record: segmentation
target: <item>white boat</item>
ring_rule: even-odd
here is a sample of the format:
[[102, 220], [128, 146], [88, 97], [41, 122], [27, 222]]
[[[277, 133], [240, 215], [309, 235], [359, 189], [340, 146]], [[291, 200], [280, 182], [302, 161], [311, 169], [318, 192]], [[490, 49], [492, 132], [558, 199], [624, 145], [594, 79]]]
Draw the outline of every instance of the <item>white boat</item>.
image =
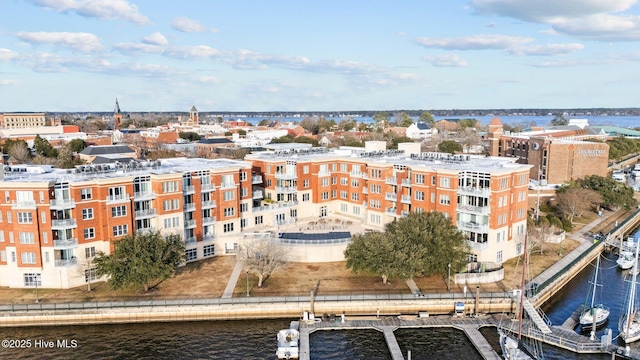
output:
[[626, 180], [626, 175], [621, 171], [615, 171], [612, 173], [612, 177], [615, 181], [620, 182], [625, 182]]
[[[630, 282], [629, 297], [626, 307], [626, 311], [619, 321], [618, 328], [620, 336], [627, 344], [635, 341], [640, 340], [640, 318], [637, 313], [638, 308], [636, 306], [637, 274], [634, 273]], [[636, 243], [635, 257], [634, 257], [636, 264], [638, 260], [638, 255], [640, 248], [640, 231], [637, 231], [634, 236], [634, 239]]]
[[640, 164], [636, 164], [634, 168], [631, 172], [631, 176], [635, 178], [640, 178]]
[[525, 281], [527, 258], [527, 237], [525, 234], [522, 276], [520, 290], [516, 291], [519, 305], [518, 308], [518, 317], [519, 325], [517, 335], [510, 331], [504, 329], [498, 326], [499, 342], [502, 352], [503, 359], [508, 360], [517, 360], [544, 359], [541, 344], [532, 339], [532, 343], [527, 343], [522, 340], [522, 325], [526, 291], [522, 291], [525, 289]]
[[619, 267], [624, 270], [627, 270], [632, 268], [637, 261], [636, 261], [634, 256], [633, 253], [631, 253], [627, 251], [621, 251], [618, 258], [616, 262]]
[[300, 336], [298, 331], [299, 325], [297, 321], [292, 321], [289, 329], [284, 329], [279, 331], [277, 335], [278, 348], [276, 352], [277, 359], [299, 359], [299, 344]]
[[[583, 311], [579, 318], [580, 324], [583, 328], [591, 328], [591, 337], [595, 340], [595, 331], [597, 327], [606, 323], [610, 314], [609, 308], [602, 304], [596, 303], [596, 295], [598, 287], [602, 287], [602, 284], [598, 284], [598, 273], [600, 265], [600, 254], [598, 254], [591, 289], [591, 301], [589, 307]], [[634, 269], [638, 268], [636, 263]]]

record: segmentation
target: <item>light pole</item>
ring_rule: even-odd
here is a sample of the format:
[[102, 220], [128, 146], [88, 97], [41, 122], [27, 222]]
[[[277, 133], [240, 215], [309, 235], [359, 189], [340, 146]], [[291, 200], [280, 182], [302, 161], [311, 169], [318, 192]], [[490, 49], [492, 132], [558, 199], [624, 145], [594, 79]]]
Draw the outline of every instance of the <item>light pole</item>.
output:
[[246, 274], [246, 296], [249, 297], [249, 272], [247, 269]]
[[450, 291], [450, 275], [451, 265], [452, 264], [448, 263], [448, 275], [447, 290]]
[[39, 303], [38, 292], [38, 279], [39, 281], [38, 277], [35, 277], [35, 287], [36, 285], [35, 292], [35, 297], [36, 295], [35, 303]]

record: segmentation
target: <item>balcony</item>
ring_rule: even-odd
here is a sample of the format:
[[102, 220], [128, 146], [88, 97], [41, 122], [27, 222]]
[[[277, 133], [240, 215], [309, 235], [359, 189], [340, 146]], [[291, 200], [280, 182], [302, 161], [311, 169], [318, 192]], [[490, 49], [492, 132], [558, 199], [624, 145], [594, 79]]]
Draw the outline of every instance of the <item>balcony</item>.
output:
[[405, 210], [401, 211], [401, 217], [405, 217], [408, 216], [410, 212], [408, 211], [403, 211]]
[[490, 213], [490, 207], [486, 206], [478, 206], [468, 205], [458, 204], [457, 206], [457, 210], [462, 212], [466, 212], [478, 214], [486, 215]]
[[74, 248], [78, 246], [78, 242], [77, 238], [66, 238], [68, 239], [63, 239], [53, 240], [53, 245], [54, 249], [63, 249]]
[[351, 173], [350, 171], [350, 176], [353, 177], [362, 178], [364, 174], [363, 172], [356, 172], [352, 171]]
[[197, 241], [196, 237], [189, 237], [185, 238], [185, 244], [189, 245], [190, 244], [195, 244]]
[[262, 199], [264, 198], [264, 194], [263, 190], [254, 190], [252, 196], [253, 199]]
[[184, 212], [193, 211], [197, 208], [196, 207], [195, 203], [185, 203], [183, 207]]
[[294, 173], [276, 172], [275, 174], [275, 178], [278, 179], [286, 180], [289, 179], [296, 179], [297, 177], [298, 176]]
[[290, 186], [286, 187], [280, 186], [276, 186], [274, 190], [278, 193], [297, 193], [297, 187]]
[[145, 191], [143, 192], [134, 192], [134, 200], [136, 201], [147, 200], [151, 200], [155, 198], [156, 198], [157, 195], [154, 193], [150, 191]]
[[256, 212], [269, 211], [277, 209], [285, 208], [294, 206], [298, 205], [298, 201], [292, 201], [288, 202], [278, 203], [256, 207], [252, 208], [252, 212]]
[[368, 194], [368, 187], [363, 187], [362, 192], [364, 194]]
[[397, 216], [397, 208], [386, 208], [385, 212], [389, 215]]
[[489, 188], [464, 187], [463, 187], [459, 187], [458, 189], [458, 193], [463, 194], [468, 194], [477, 196], [488, 197], [491, 195], [491, 189]]
[[203, 242], [207, 242], [214, 241], [216, 238], [215, 234], [205, 234], [203, 237]]
[[331, 176], [331, 172], [327, 170], [328, 171], [319, 171], [317, 176], [320, 177], [326, 177]]
[[203, 210], [204, 209], [216, 208], [217, 205], [215, 200], [210, 200], [208, 201], [202, 201], [202, 202], [201, 206]]
[[259, 184], [263, 183], [263, 180], [261, 175], [252, 175], [252, 184]]
[[194, 194], [195, 192], [195, 187], [192, 185], [188, 186], [183, 186], [183, 193], [186, 194]]
[[407, 204], [411, 204], [412, 200], [410, 195], [402, 195], [401, 202]]
[[386, 193], [385, 196], [385, 200], [393, 201], [397, 201], [397, 195], [394, 193]]
[[202, 220], [202, 226], [209, 225], [215, 224], [216, 220], [216, 217], [203, 217]]
[[50, 209], [53, 210], [61, 210], [70, 209], [75, 207], [75, 203], [74, 199], [52, 199], [50, 203]]
[[488, 229], [488, 224], [481, 224], [470, 222], [458, 222], [458, 228], [465, 230], [474, 232], [479, 233], [488, 233], [489, 227]]
[[127, 202], [130, 200], [130, 196], [127, 194], [120, 194], [118, 195], [111, 195], [107, 196], [106, 201], [107, 204], [113, 204], [118, 203]]
[[77, 223], [75, 219], [63, 219], [59, 220], [53, 220], [51, 221], [52, 227], [51, 225], [52, 230], [62, 230], [70, 228], [75, 228], [77, 227]]
[[390, 177], [386, 178], [386, 179], [385, 183], [391, 185], [397, 185], [397, 178], [395, 177]]
[[36, 209], [36, 201], [32, 200], [21, 200], [17, 201], [12, 201], [12, 209]]
[[206, 192], [214, 191], [215, 190], [215, 186], [216, 185], [208, 183], [210, 184], [201, 184], [201, 191]]
[[220, 189], [235, 189], [237, 186], [235, 182], [224, 182], [220, 184]]
[[184, 227], [187, 228], [195, 228], [196, 226], [196, 221], [194, 220], [185, 220]]
[[136, 219], [152, 217], [156, 216], [156, 209], [146, 209], [142, 210], [136, 210], [135, 213], [135, 217]]
[[152, 226], [148, 227], [142, 227], [137, 229], [136, 232], [140, 234], [152, 233], [156, 231], [156, 228]]
[[488, 242], [478, 243], [480, 242], [471, 241], [467, 241], [468, 244], [471, 250], [474, 250], [481, 251], [489, 249]]
[[411, 180], [409, 179], [402, 179], [402, 183], [401, 181], [402, 186], [407, 187], [411, 187], [412, 185]]
[[77, 264], [77, 260], [75, 257], [71, 259], [65, 259], [55, 260], [55, 266], [57, 267], [61, 267], [72, 266]]

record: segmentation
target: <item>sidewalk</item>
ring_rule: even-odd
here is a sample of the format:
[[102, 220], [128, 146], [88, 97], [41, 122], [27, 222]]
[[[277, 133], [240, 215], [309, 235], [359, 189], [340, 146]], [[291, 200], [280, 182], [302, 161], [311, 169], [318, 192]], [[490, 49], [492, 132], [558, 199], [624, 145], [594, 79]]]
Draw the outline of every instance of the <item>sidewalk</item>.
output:
[[234, 290], [238, 281], [240, 275], [243, 269], [244, 265], [243, 261], [236, 261], [234, 268], [229, 278], [227, 285], [221, 298], [232, 298]]

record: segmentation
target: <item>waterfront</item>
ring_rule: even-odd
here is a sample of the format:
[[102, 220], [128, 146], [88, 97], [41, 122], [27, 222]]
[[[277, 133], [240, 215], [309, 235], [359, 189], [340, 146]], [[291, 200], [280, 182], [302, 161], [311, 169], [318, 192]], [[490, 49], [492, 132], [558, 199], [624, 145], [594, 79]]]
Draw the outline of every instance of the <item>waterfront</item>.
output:
[[[276, 320], [189, 322], [87, 326], [0, 328], [1, 339], [32, 339], [31, 347], [27, 349], [0, 349], [0, 358], [23, 359], [36, 359], [45, 357], [51, 359], [86, 358], [123, 359], [211, 359], [216, 358], [239, 359], [264, 359], [275, 358], [275, 335], [279, 329], [288, 327], [289, 319]], [[390, 359], [383, 335], [375, 331], [352, 330], [348, 331], [317, 331], [310, 336], [311, 359], [322, 360], [340, 358], [371, 359]], [[413, 359], [456, 358], [462, 360], [480, 358], [462, 331], [451, 329], [399, 329], [396, 336], [404, 354], [411, 349]], [[554, 325], [560, 325], [585, 300], [588, 282], [594, 267], [588, 266], [544, 307]], [[615, 267], [615, 255], [608, 255], [602, 266], [603, 293], [607, 294], [606, 304], [612, 309], [609, 325], [617, 336], [617, 320], [621, 312], [625, 292], [622, 277], [624, 273]], [[559, 349], [546, 347], [546, 359], [610, 359], [607, 355], [578, 355]], [[50, 341], [77, 340], [77, 348], [35, 348], [35, 340]], [[494, 328], [486, 328], [481, 331], [491, 343], [498, 344]]]

